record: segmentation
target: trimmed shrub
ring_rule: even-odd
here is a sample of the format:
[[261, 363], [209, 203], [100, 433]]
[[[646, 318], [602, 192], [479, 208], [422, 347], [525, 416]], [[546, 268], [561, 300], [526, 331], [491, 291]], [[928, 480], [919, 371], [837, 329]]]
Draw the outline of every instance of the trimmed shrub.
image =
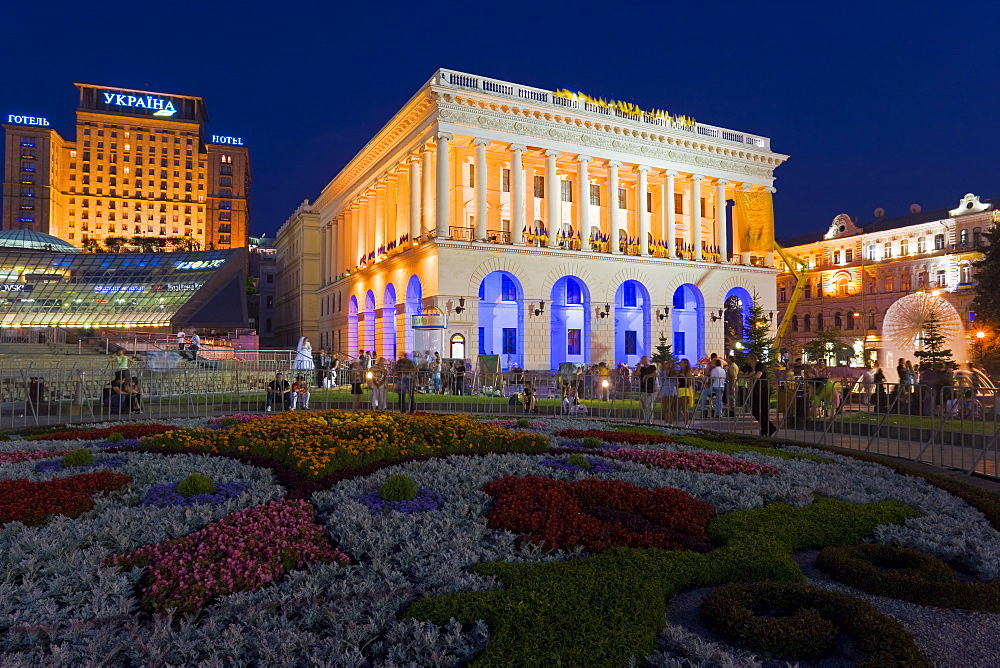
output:
[[851, 596], [802, 584], [761, 583], [748, 585], [731, 584], [720, 587], [704, 598], [701, 608], [701, 616], [706, 625], [744, 648], [765, 652], [792, 659], [818, 658], [831, 653], [836, 635], [841, 632], [854, 639], [863, 655], [860, 666], [927, 666], [931, 665], [901, 624], [891, 617], [883, 614], [867, 603]]
[[589, 470], [593, 468], [593, 465], [587, 458], [580, 454], [571, 454], [567, 459], [566, 463], [572, 466], [577, 466], [583, 469]]
[[525, 418], [518, 418], [515, 423], [516, 428], [530, 428], [530, 421]]
[[960, 581], [954, 570], [942, 560], [914, 549], [888, 545], [861, 544], [841, 547], [828, 547], [821, 551], [817, 559], [817, 565], [841, 582], [869, 593], [904, 600], [923, 605], [995, 612], [1000, 612], [1000, 579], [989, 583]]
[[587, 449], [591, 449], [598, 448], [602, 446], [602, 442], [599, 438], [592, 436], [588, 436], [583, 438], [582, 442], [582, 446]]
[[114, 432], [109, 435], [106, 440], [110, 443], [117, 443], [126, 440], [124, 435], [119, 432]]
[[94, 458], [92, 453], [87, 448], [81, 448], [69, 452], [62, 458], [62, 467], [73, 467], [90, 465], [94, 463]]
[[241, 423], [236, 418], [230, 417], [226, 417], [221, 420], [219, 424], [222, 426], [228, 426], [230, 427], [239, 425]]
[[210, 478], [200, 473], [193, 473], [177, 484], [176, 492], [185, 498], [203, 494], [213, 494], [216, 490], [216, 485]]
[[403, 501], [410, 501], [414, 500], [417, 494], [417, 483], [410, 477], [403, 474], [394, 474], [389, 477], [382, 486], [380, 490], [380, 496], [383, 500], [396, 502]]

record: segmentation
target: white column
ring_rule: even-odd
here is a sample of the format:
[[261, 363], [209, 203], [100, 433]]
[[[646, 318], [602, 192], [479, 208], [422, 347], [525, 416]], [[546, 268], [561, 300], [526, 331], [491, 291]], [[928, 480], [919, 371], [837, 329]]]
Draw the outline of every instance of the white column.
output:
[[[740, 247], [741, 264], [747, 266], [751, 264], [751, 254], [749, 250], [742, 247], [742, 239], [739, 243]], [[749, 192], [753, 190], [753, 184], [745, 183], [740, 187], [740, 191]]]
[[608, 162], [608, 176], [609, 198], [608, 206], [610, 233], [611, 238], [609, 246], [613, 254], [621, 254], [619, 243], [619, 239], [621, 230], [621, 223], [619, 203], [619, 184], [618, 169], [622, 166], [621, 162], [612, 160]]
[[420, 235], [430, 235], [431, 231], [435, 229], [434, 176], [432, 166], [433, 152], [425, 145], [421, 151], [421, 167], [422, 189], [420, 200], [421, 206], [420, 223]]
[[[765, 253], [765, 265], [770, 268], [774, 268], [774, 254], [773, 249], [768, 249]], [[775, 188], [768, 186], [764, 190], [769, 193], [773, 194], [777, 191]], [[774, 233], [773, 226], [771, 231], [770, 229], [771, 236], [773, 239]]]
[[450, 238], [450, 165], [449, 142], [454, 136], [448, 133], [438, 132], [436, 136], [437, 149], [436, 182], [436, 237], [445, 239]]
[[548, 233], [548, 247], [558, 247], [557, 235], [562, 226], [561, 213], [561, 195], [556, 163], [556, 159], [560, 156], [560, 152], [551, 149], [545, 151], [546, 161], [546, 225]]
[[420, 156], [415, 154], [409, 157], [409, 172], [408, 176], [409, 188], [409, 231], [410, 243], [413, 244], [421, 234], [421, 179]]
[[385, 180], [385, 175], [376, 185], [375, 190], [375, 224], [374, 237], [372, 247], [376, 254], [376, 260], [381, 256], [379, 249], [387, 243], [386, 238], [386, 212], [387, 186]]
[[333, 281], [335, 261], [336, 233], [336, 219], [329, 221], [326, 227], [325, 250], [323, 269], [323, 274], [325, 279], [324, 283], [328, 284]]
[[728, 265], [727, 213], [726, 200], [726, 186], [729, 185], [729, 181], [725, 179], [718, 179], [716, 183], [716, 238], [718, 242], [720, 258], [720, 262]]
[[675, 179], [678, 173], [673, 170], [665, 170], [665, 181], [663, 193], [663, 205], [661, 209], [665, 218], [664, 223], [665, 232], [668, 254], [668, 258], [676, 258], [676, 225], [675, 194]]
[[648, 206], [648, 179], [647, 174], [650, 168], [644, 164], [637, 166], [637, 196], [638, 204], [637, 208], [638, 220], [638, 232], [640, 239], [640, 256], [646, 256], [650, 255], [649, 248], [650, 220]]
[[376, 187], [372, 187], [366, 202], [366, 228], [367, 236], [365, 246], [365, 253], [371, 253], [377, 250], [376, 242], [378, 222], [377, 210], [378, 208], [378, 191]]
[[479, 241], [485, 241], [487, 237], [487, 162], [486, 149], [491, 143], [488, 139], [475, 138], [473, 142], [476, 146], [475, 153], [475, 225], [474, 240]]
[[523, 153], [527, 147], [520, 144], [510, 144], [511, 154], [511, 239], [514, 244], [524, 245], [522, 231], [525, 227], [525, 177], [523, 165]]
[[592, 158], [581, 154], [578, 158], [578, 188], [577, 223], [581, 238], [581, 249], [585, 251], [591, 250], [590, 239], [590, 208], [589, 191], [590, 187], [588, 166]]
[[357, 208], [353, 210], [353, 215], [355, 220], [356, 238], [356, 251], [355, 256], [352, 260], [352, 266], [358, 266], [360, 262], [360, 258], [367, 253], [367, 226], [368, 228], [366, 200], [365, 197], [358, 199]]
[[694, 247], [694, 252], [693, 259], [697, 261], [703, 261], [702, 246], [701, 213], [701, 190], [700, 186], [701, 182], [705, 177], [694, 173], [691, 178], [691, 213], [690, 218], [692, 226], [692, 244]]

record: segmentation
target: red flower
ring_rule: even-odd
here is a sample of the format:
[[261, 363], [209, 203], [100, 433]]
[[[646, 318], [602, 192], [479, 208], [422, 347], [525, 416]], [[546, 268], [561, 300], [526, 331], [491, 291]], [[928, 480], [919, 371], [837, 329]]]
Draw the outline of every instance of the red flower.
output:
[[43, 482], [33, 482], [23, 479], [0, 481], [0, 525], [10, 522], [20, 522], [27, 525], [43, 525], [51, 515], [63, 515], [74, 518], [94, 508], [92, 494], [120, 490], [132, 481], [129, 477], [121, 474], [106, 472], [98, 472], [59, 478]]
[[624, 443], [632, 445], [655, 444], [671, 444], [676, 441], [666, 436], [606, 430], [590, 429], [586, 430], [576, 429], [564, 429], [554, 433], [556, 437], [577, 438], [595, 437], [604, 441], [616, 443]]
[[115, 433], [121, 434], [126, 439], [136, 439], [148, 436], [160, 434], [177, 429], [178, 427], [159, 424], [124, 424], [119, 426], [97, 429], [90, 429], [70, 430], [45, 434], [33, 438], [30, 440], [98, 440], [105, 439]]
[[591, 478], [571, 483], [533, 476], [520, 478], [508, 476], [486, 483], [483, 490], [497, 500], [487, 514], [489, 527], [497, 529], [505, 529], [521, 535], [522, 539], [550, 549], [570, 549], [578, 546], [589, 552], [598, 552], [613, 546], [707, 551], [710, 547], [706, 527], [714, 512], [713, 507], [680, 490], [669, 488], [643, 489], [618, 480], [607, 481]]

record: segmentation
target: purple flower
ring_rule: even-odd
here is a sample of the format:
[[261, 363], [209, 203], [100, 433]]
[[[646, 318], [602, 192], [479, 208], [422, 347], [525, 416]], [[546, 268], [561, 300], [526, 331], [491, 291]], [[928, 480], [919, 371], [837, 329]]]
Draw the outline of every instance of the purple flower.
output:
[[608, 473], [617, 471], [615, 467], [600, 459], [592, 457], [584, 457], [591, 464], [591, 468], [587, 469], [580, 466], [567, 463], [569, 458], [561, 459], [548, 459], [540, 462], [541, 465], [561, 470], [570, 471], [582, 471], [592, 473]]
[[35, 471], [39, 473], [63, 470], [65, 468], [76, 470], [87, 470], [99, 468], [115, 468], [123, 466], [127, 462], [127, 458], [123, 455], [115, 455], [97, 459], [91, 464], [67, 467], [64, 467], [61, 459], [45, 461], [38, 463], [35, 467]]
[[382, 498], [378, 492], [373, 492], [357, 497], [357, 500], [367, 506], [372, 514], [380, 514], [392, 511], [408, 514], [439, 509], [444, 502], [444, 498], [441, 494], [426, 488], [419, 488], [414, 499], [410, 501], [388, 501]]
[[251, 486], [247, 483], [239, 482], [223, 483], [217, 484], [215, 492], [211, 494], [201, 494], [184, 497], [176, 491], [180, 481], [151, 486], [141, 504], [160, 507], [175, 506], [189, 506], [206, 504], [219, 505], [237, 497]]
[[602, 442], [601, 445], [595, 448], [584, 448], [582, 439], [562, 439], [552, 446], [552, 447], [594, 452], [595, 451], [613, 451], [621, 449], [621, 446], [605, 442]]

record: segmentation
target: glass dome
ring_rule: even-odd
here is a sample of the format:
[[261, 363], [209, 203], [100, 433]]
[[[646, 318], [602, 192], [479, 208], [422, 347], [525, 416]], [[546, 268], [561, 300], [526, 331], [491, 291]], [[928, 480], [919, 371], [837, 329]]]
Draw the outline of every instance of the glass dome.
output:
[[81, 251], [68, 242], [53, 236], [30, 230], [2, 230], [0, 234], [0, 248], [14, 248], [57, 252], [64, 253], [77, 253]]

